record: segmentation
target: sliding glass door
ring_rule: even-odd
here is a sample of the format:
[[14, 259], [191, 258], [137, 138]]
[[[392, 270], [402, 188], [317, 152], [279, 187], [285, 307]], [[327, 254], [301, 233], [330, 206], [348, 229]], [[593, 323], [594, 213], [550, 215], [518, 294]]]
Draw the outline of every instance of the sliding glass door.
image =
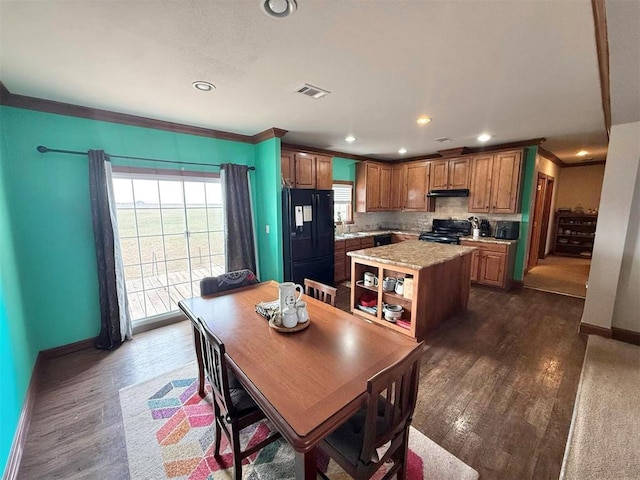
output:
[[113, 179], [118, 219], [119, 233], [125, 269], [125, 279], [133, 321], [177, 310], [177, 301], [199, 295], [199, 280], [206, 276], [214, 276], [223, 273], [225, 268], [224, 235], [221, 186], [218, 177], [194, 177], [116, 172]]

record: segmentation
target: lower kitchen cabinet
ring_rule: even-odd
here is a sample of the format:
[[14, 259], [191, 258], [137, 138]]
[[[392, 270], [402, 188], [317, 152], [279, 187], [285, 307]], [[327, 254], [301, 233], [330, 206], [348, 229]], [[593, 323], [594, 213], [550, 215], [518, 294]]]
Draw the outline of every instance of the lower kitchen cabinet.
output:
[[367, 237], [349, 238], [345, 240], [336, 240], [335, 244], [334, 263], [334, 281], [336, 284], [351, 278], [351, 262], [347, 254], [349, 252], [366, 248], [370, 248], [374, 247], [374, 236], [365, 236]]
[[418, 240], [418, 234], [413, 235], [411, 234], [398, 234], [394, 233], [393, 235], [392, 233], [392, 243], [398, 243], [409, 240]]
[[469, 246], [479, 248], [472, 254], [471, 265], [471, 281], [478, 284], [499, 287], [505, 289], [510, 288], [513, 280], [513, 273], [515, 262], [516, 242], [505, 242], [497, 243], [489, 241], [479, 241], [464, 239], [459, 243], [463, 246]]
[[334, 261], [334, 283], [342, 282], [345, 278], [346, 266], [345, 264], [346, 260], [346, 244], [345, 240], [335, 240]]

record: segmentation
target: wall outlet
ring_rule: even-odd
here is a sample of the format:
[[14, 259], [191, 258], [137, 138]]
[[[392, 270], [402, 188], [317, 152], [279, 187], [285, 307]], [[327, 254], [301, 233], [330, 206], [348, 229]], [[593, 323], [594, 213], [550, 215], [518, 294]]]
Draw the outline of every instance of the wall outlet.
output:
[[265, 233], [268, 234], [270, 233], [270, 228], [268, 224], [266, 225], [265, 226]]

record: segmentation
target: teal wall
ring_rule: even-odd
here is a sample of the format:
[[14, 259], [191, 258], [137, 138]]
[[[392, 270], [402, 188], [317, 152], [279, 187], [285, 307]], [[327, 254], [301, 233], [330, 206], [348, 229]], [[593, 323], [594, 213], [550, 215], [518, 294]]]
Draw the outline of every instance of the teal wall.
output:
[[0, 111], [0, 377], [3, 389], [2, 412], [0, 416], [0, 471], [4, 470], [30, 379], [37, 351], [29, 337], [30, 329], [25, 317], [16, 259], [14, 252], [11, 223], [6, 194], [6, 186], [9, 182], [4, 170], [7, 164], [5, 123]]
[[[283, 263], [282, 214], [281, 179], [281, 144], [279, 138], [273, 138], [260, 143], [256, 147], [256, 168], [259, 173], [256, 177], [257, 185], [255, 208], [258, 232], [258, 247], [260, 271], [260, 280], [283, 280]], [[270, 232], [266, 233], [267, 224]]]
[[351, 181], [355, 182], [355, 178], [356, 166], [357, 161], [343, 158], [339, 157], [333, 157], [333, 179], [336, 180], [347, 181]]
[[527, 244], [526, 240], [530, 226], [531, 205], [531, 201], [534, 190], [534, 180], [537, 147], [530, 147], [525, 149], [524, 168], [524, 175], [522, 187], [521, 210], [522, 215], [520, 229], [520, 238], [517, 245], [516, 256], [514, 271], [514, 280], [523, 280], [525, 270], [524, 265], [526, 258], [526, 253]]

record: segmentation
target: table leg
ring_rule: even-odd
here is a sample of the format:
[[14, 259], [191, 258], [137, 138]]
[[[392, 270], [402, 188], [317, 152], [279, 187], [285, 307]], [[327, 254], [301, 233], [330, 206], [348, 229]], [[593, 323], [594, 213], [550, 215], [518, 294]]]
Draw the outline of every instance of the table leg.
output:
[[305, 453], [295, 451], [295, 480], [314, 480], [317, 478], [316, 447], [315, 447]]
[[198, 378], [199, 386], [198, 393], [201, 398], [205, 397], [204, 369], [204, 365], [202, 355], [201, 334], [194, 326], [193, 331], [194, 345], [197, 359], [198, 369]]

